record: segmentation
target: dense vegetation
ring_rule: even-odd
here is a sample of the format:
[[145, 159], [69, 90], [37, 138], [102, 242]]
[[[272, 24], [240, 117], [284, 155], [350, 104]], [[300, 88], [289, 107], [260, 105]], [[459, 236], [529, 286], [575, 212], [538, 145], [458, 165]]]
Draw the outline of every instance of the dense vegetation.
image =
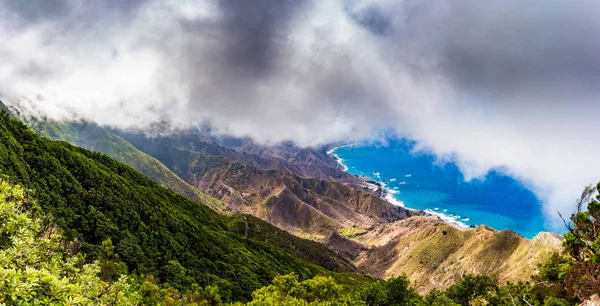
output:
[[565, 223], [569, 231], [565, 236], [563, 254], [557, 254], [527, 283], [510, 283], [499, 286], [495, 276], [465, 275], [445, 291], [434, 290], [425, 296], [418, 295], [415, 286], [404, 276], [374, 282], [366, 276], [354, 273], [352, 265], [322, 245], [295, 237], [249, 215], [221, 216], [200, 203], [189, 200], [158, 185], [129, 167], [103, 155], [38, 136], [21, 122], [2, 112], [0, 116], [0, 263], [0, 303], [35, 305], [215, 305], [233, 301], [250, 305], [561, 305], [575, 305], [600, 292], [600, 196], [596, 195], [599, 186], [586, 188], [577, 204], [576, 211]]
[[[250, 239], [228, 230], [228, 218], [216, 213], [206, 206], [187, 199], [161, 187], [132, 169], [104, 155], [39, 136], [21, 122], [3, 111], [0, 115], [0, 169], [12, 182], [20, 184], [31, 191], [42, 209], [55, 225], [63, 231], [65, 237], [68, 241], [81, 240], [81, 249], [91, 260], [99, 257], [103, 241], [110, 238], [121, 261], [125, 263], [130, 271], [139, 275], [153, 275], [179, 289], [186, 290], [197, 284], [201, 286], [217, 285], [224, 300], [246, 300], [252, 291], [268, 283], [278, 274], [295, 273], [304, 279], [319, 274], [328, 273], [326, 269], [294, 256], [281, 249], [257, 239]], [[313, 261], [341, 271], [347, 270], [347, 265], [335, 265], [335, 253], [322, 251], [311, 255]], [[275, 227], [265, 224], [263, 226], [277, 232]]]
[[139, 150], [131, 144], [120, 137], [110, 132], [94, 123], [83, 121], [61, 122], [40, 119], [31, 117], [33, 118], [25, 118], [26, 122], [39, 134], [57, 140], [63, 140], [75, 145], [97, 152], [105, 154], [130, 166], [145, 176], [165, 187], [173, 191], [190, 199], [204, 203], [216, 210], [220, 210], [224, 207], [221, 202], [188, 184], [153, 157]]
[[64, 243], [58, 231], [36, 216], [36, 202], [29, 198], [26, 190], [19, 186], [10, 186], [5, 180], [0, 180], [0, 236], [2, 240], [0, 244], [0, 302], [11, 304], [17, 303], [24, 304], [56, 305], [71, 304], [109, 304], [113, 302], [121, 304], [127, 299], [127, 282], [124, 276], [114, 283], [103, 283], [99, 275], [100, 267], [97, 262], [89, 264], [85, 263], [82, 255], [72, 251], [76, 248], [76, 243]]
[[[127, 275], [127, 268], [120, 259], [110, 238], [100, 243], [97, 259], [92, 262], [86, 261], [79, 242], [64, 240], [61, 230], [52, 226], [28, 190], [20, 186], [12, 186], [3, 177], [0, 181], [0, 293], [0, 303], [33, 305], [219, 305], [223, 303], [222, 288], [214, 284], [203, 287], [194, 284], [182, 290], [179, 281], [185, 278], [185, 268], [172, 261], [164, 272], [170, 283], [159, 283], [158, 279], [150, 274], [143, 276], [137, 274]], [[329, 276], [319, 276], [304, 280], [294, 273], [276, 276], [270, 285], [254, 290], [247, 305], [436, 305], [572, 305], [597, 293], [597, 270], [591, 274], [581, 273], [581, 265], [597, 264], [594, 249], [598, 236], [581, 236], [596, 229], [598, 201], [592, 200], [587, 211], [580, 211], [572, 216], [573, 224], [565, 244], [565, 257], [557, 255], [530, 283], [509, 284], [498, 287], [496, 278], [483, 275], [466, 275], [455, 284], [443, 292], [435, 290], [423, 297], [418, 294], [413, 286], [404, 275], [384, 282], [373, 282], [363, 279], [345, 281], [337, 275], [337, 280]], [[350, 279], [358, 277], [351, 274]]]

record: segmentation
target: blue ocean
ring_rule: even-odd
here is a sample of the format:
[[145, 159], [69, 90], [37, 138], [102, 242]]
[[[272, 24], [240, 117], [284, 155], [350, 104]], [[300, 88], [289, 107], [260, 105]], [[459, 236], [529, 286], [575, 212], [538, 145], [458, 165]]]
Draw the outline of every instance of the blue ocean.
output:
[[429, 211], [463, 227], [484, 224], [498, 230], [510, 229], [527, 238], [532, 238], [541, 231], [549, 231], [544, 225], [541, 203], [531, 191], [514, 179], [496, 171], [489, 172], [485, 178], [472, 180], [467, 182], [458, 167], [452, 163], [440, 164], [432, 154], [414, 152], [414, 142], [404, 139], [390, 141], [387, 145], [357, 144], [337, 148], [332, 151], [349, 172], [356, 175], [363, 176], [382, 183], [389, 192], [391, 202], [403, 202], [405, 207]]

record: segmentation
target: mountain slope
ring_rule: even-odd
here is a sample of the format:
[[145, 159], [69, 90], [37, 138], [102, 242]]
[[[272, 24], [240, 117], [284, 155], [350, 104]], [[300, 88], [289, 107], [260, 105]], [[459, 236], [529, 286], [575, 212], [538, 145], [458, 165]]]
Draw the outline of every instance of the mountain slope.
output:
[[216, 210], [222, 210], [223, 206], [220, 202], [213, 197], [191, 186], [176, 175], [160, 162], [147, 154], [138, 150], [132, 145], [120, 137], [109, 132], [105, 129], [95, 124], [82, 121], [60, 122], [44, 120], [30, 119], [29, 125], [41, 135], [57, 140], [62, 140], [87, 149], [105, 154], [130, 166], [149, 178], [167, 188], [179, 194], [196, 201], [200, 201]]
[[[222, 200], [230, 211], [252, 214], [270, 222], [278, 227], [299, 235], [322, 239], [332, 233], [351, 227], [364, 229], [376, 224], [392, 222], [414, 214], [419, 214], [392, 205], [366, 192], [336, 182], [316, 180], [298, 177], [284, 171], [265, 171], [252, 166], [240, 164], [230, 158], [244, 155], [247, 161], [261, 159], [250, 154], [241, 154], [213, 143], [207, 143], [189, 134], [160, 138], [132, 137], [141, 148], [158, 157], [178, 173], [175, 174], [159, 161], [138, 149], [122, 138], [95, 124], [83, 122], [59, 122], [29, 118], [29, 123], [40, 134], [56, 139], [68, 141], [76, 145], [106, 154], [129, 165], [154, 180], [187, 197], [195, 200], [199, 199], [206, 203], [222, 203], [198, 190], [206, 191]], [[210, 206], [220, 211], [225, 207], [214, 205]], [[183, 181], [180, 176], [188, 182]], [[194, 149], [190, 150], [181, 147]]]
[[328, 155], [326, 147], [319, 148], [315, 149], [299, 147], [290, 142], [286, 142], [273, 146], [266, 146], [258, 144], [249, 138], [213, 137], [214, 140], [219, 144], [226, 147], [231, 148], [239, 152], [244, 152], [257, 155], [264, 158], [278, 158], [294, 164], [306, 164], [330, 167], [339, 169], [340, 167], [338, 163]]
[[[181, 131], [165, 136], [157, 136], [149, 137], [143, 133], [113, 129], [111, 132], [122, 137], [138, 148], [153, 156], [154, 146], [162, 147], [166, 145], [180, 149], [185, 149], [213, 156], [224, 157], [237, 162], [263, 170], [277, 170], [287, 172], [300, 177], [359, 184], [357, 177], [342, 170], [336, 161], [323, 152], [293, 146], [284, 144], [272, 147], [267, 147], [254, 144], [251, 140], [228, 137], [216, 137], [200, 131]], [[230, 147], [223, 146], [229, 144]]]
[[434, 288], [443, 289], [453, 284], [466, 273], [498, 275], [501, 285], [508, 281], [528, 281], [530, 276], [536, 272], [537, 265], [547, 262], [553, 252], [560, 252], [562, 240], [557, 234], [541, 233], [532, 240], [528, 240], [511, 231], [496, 231], [483, 225], [471, 230], [460, 230], [431, 217], [416, 217], [410, 219], [382, 226], [358, 238], [357, 241], [370, 247], [356, 263], [375, 277], [386, 278], [404, 273], [417, 282], [420, 292], [426, 292]]
[[[220, 288], [225, 288], [226, 296], [237, 299], [248, 299], [251, 291], [268, 283], [276, 274], [294, 272], [303, 277], [328, 272], [323, 268], [291, 255], [282, 249], [262, 241], [260, 236], [253, 238], [239, 233], [228, 225], [232, 219], [219, 215], [206, 206], [178, 195], [158, 185], [129, 167], [114, 160], [105, 155], [39, 136], [21, 122], [2, 111], [0, 115], [0, 171], [11, 180], [34, 190], [35, 196], [44, 211], [52, 216], [54, 223], [63, 229], [67, 238], [81, 240], [81, 247], [92, 259], [97, 253], [101, 242], [109, 237], [115, 245], [115, 250], [133, 273], [151, 273], [167, 279], [176, 275], [183, 284], [197, 283], [201, 285], [218, 284]], [[282, 247], [303, 249], [298, 255], [338, 271], [353, 271], [351, 265], [321, 245], [313, 242], [301, 240], [297, 243], [278, 239]], [[285, 233], [262, 221], [252, 220], [274, 236], [285, 237]]]
[[[179, 147], [177, 141], [173, 143], [166, 139], [146, 138], [146, 142], [138, 138], [135, 143], [138, 148], [155, 157], [180, 177], [190, 184], [218, 198], [232, 211], [252, 214], [270, 222], [281, 228], [297, 234], [323, 238], [346, 227], [367, 228], [376, 224], [393, 222], [420, 213], [408, 210], [391, 204], [368, 192], [354, 188], [343, 183], [299, 177], [287, 172], [275, 170], [264, 170], [248, 165], [242, 164], [222, 156], [209, 156], [202, 152], [215, 152], [201, 149], [196, 146], [187, 146], [202, 151], [201, 152]], [[215, 150], [220, 147], [212, 146]]]

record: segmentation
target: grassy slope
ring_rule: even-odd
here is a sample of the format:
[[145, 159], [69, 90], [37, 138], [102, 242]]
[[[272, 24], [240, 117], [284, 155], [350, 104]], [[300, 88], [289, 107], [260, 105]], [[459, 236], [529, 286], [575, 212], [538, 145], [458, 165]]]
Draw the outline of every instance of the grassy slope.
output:
[[[317, 274], [328, 273], [326, 269], [294, 256], [279, 248], [258, 239], [246, 238], [229, 229], [230, 218], [218, 214], [206, 206], [178, 195], [158, 185], [129, 167], [105, 155], [39, 136], [21, 122], [2, 113], [0, 117], [0, 170], [13, 181], [34, 190], [35, 196], [46, 213], [51, 215], [55, 223], [64, 230], [68, 238], [79, 238], [82, 242], [82, 250], [92, 257], [98, 250], [98, 246], [104, 239], [111, 238], [121, 259], [125, 261], [132, 272], [156, 274], [168, 281], [176, 267], [178, 277], [183, 279], [183, 283], [197, 282], [202, 285], [217, 284], [222, 288], [225, 296], [235, 299], [248, 299], [252, 291], [269, 283], [276, 274], [295, 272], [305, 278]], [[339, 271], [348, 271], [352, 268], [333, 253], [313, 242], [303, 241], [305, 246], [293, 243], [286, 248], [307, 248], [308, 255], [296, 254]], [[278, 235], [285, 234], [269, 224], [256, 220], [268, 232]]]
[[443, 289], [454, 283], [465, 273], [474, 273], [497, 274], [501, 283], [520, 280], [527, 281], [537, 268], [537, 264], [546, 262], [552, 252], [560, 250], [561, 240], [559, 236], [547, 233], [542, 233], [532, 240], [528, 240], [511, 231], [496, 231], [484, 226], [468, 231], [458, 229], [430, 217], [417, 217], [380, 227], [358, 238], [358, 241], [372, 247], [359, 260], [358, 265], [377, 277], [385, 278], [405, 273], [419, 284], [419, 291], [426, 292], [434, 288]]

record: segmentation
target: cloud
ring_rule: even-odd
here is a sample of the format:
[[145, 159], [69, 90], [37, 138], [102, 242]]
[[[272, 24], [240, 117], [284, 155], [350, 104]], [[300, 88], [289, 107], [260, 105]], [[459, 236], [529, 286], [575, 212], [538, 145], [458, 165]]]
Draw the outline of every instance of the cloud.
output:
[[0, 36], [5, 38], [0, 48], [0, 92], [4, 101], [58, 118], [76, 115], [104, 124], [142, 128], [157, 123], [173, 127], [192, 127], [209, 122], [217, 132], [250, 137], [268, 144], [286, 140], [309, 146], [331, 142], [370, 139], [386, 128], [418, 141], [421, 149], [433, 152], [440, 158], [456, 161], [468, 178], [484, 176], [490, 169], [499, 169], [523, 181], [543, 200], [550, 222], [556, 222], [556, 210], [568, 211], [582, 187], [597, 180], [600, 168], [595, 156], [600, 147], [594, 140], [598, 130], [600, 62], [599, 5], [595, 1], [570, 2], [555, 0], [484, 2], [460, 0], [334, 0], [330, 1], [274, 0], [248, 1], [222, 0], [193, 1], [189, 0], [85, 1], [80, 0], [20, 1], [7, 0], [0, 4]]

